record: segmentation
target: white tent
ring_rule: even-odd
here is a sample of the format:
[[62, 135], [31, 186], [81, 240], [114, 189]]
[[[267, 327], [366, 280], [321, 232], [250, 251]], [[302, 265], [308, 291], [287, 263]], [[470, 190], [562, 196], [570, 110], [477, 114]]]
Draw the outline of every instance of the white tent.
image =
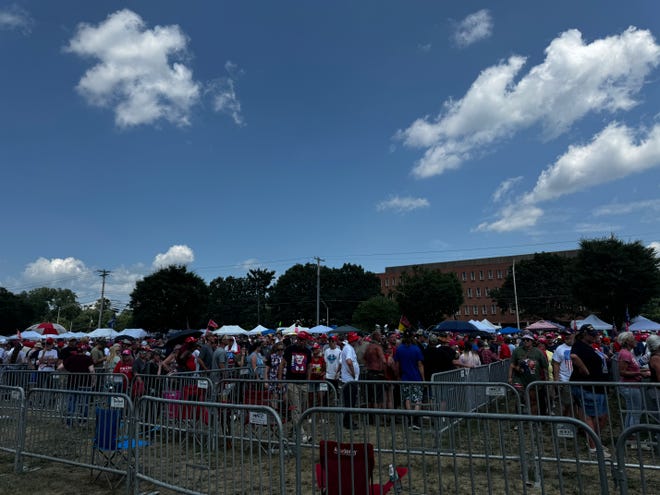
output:
[[496, 325], [491, 322], [486, 318], [485, 318], [480, 322], [483, 324], [490, 327], [493, 331], [498, 330], [502, 328], [502, 326], [500, 325]]
[[629, 331], [651, 331], [656, 332], [660, 331], [660, 324], [655, 322], [640, 315], [632, 319], [631, 323], [629, 327]]
[[142, 339], [148, 336], [148, 333], [144, 329], [138, 328], [128, 328], [119, 332], [117, 336], [118, 338], [126, 336], [136, 339]]
[[608, 331], [612, 330], [613, 326], [605, 322], [596, 316], [592, 314], [582, 320], [575, 320], [570, 322], [571, 328], [577, 327], [578, 329], [583, 325], [587, 324], [591, 324], [594, 329], [601, 331]]
[[224, 325], [218, 329], [213, 331], [213, 334], [218, 335], [228, 335], [232, 336], [241, 335], [248, 335], [248, 332], [239, 326], [237, 325]]
[[294, 334], [298, 332], [303, 331], [309, 332], [309, 328], [293, 324], [293, 325], [290, 326], [284, 329], [283, 328], [282, 334], [285, 335], [289, 335]]
[[333, 331], [333, 328], [325, 326], [326, 325], [319, 325], [313, 327], [308, 330], [309, 333], [314, 334], [326, 334]]
[[488, 325], [487, 325], [480, 321], [476, 320], [472, 320], [468, 321], [473, 325], [480, 331], [491, 333], [495, 333], [495, 329]]
[[118, 332], [111, 328], [98, 328], [87, 334], [88, 337], [93, 338], [99, 338], [114, 339], [118, 334]]
[[267, 328], [261, 325], [257, 325], [254, 329], [248, 331], [247, 334], [252, 336], [255, 335], [262, 335], [266, 333], [274, 333], [274, 330], [270, 329]]
[[[21, 332], [21, 338], [24, 340], [40, 340], [42, 336], [41, 334], [35, 331], [30, 330], [28, 331]], [[17, 336], [13, 335], [13, 336], [8, 337], [9, 341], [17, 338]], [[55, 337], [52, 334], [51, 337]]]

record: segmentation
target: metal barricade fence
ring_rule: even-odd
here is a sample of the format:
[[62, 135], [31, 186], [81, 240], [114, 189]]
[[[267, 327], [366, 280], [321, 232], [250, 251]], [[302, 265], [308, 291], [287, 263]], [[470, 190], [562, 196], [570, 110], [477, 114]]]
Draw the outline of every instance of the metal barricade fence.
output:
[[[579, 418], [587, 422], [600, 437], [604, 445], [614, 448], [623, 430], [637, 424], [660, 424], [660, 393], [656, 383], [594, 382], [533, 382], [525, 389], [525, 401], [529, 404], [538, 403], [538, 409], [540, 414], [552, 414]], [[633, 453], [638, 453], [642, 455], [637, 461], [648, 469], [660, 470], [660, 453], [656, 450], [657, 441], [649, 435], [640, 434], [639, 441], [629, 443]]]
[[193, 374], [183, 373], [176, 373], [169, 375], [136, 375], [132, 385], [135, 389], [135, 383], [137, 379], [141, 380], [143, 384], [141, 393], [137, 393], [137, 390], [133, 390], [132, 396], [146, 395], [163, 398], [169, 400], [183, 400], [204, 402], [209, 401], [213, 401], [217, 398], [214, 384], [208, 376], [198, 376]]
[[136, 431], [138, 435], [149, 436], [149, 447], [136, 451], [136, 494], [141, 482], [147, 482], [180, 493], [193, 494], [222, 493], [241, 494], [245, 493], [274, 494], [287, 494], [286, 484], [293, 486], [295, 482], [295, 473], [285, 471], [285, 448], [282, 423], [276, 411], [267, 406], [173, 400], [144, 396], [138, 400], [136, 407]]
[[51, 387], [51, 376], [54, 371], [47, 371], [29, 370], [26, 366], [20, 365], [9, 365], [4, 367], [0, 376], [0, 385], [20, 387], [27, 392], [30, 389], [36, 387]]
[[25, 405], [25, 392], [19, 387], [0, 386], [0, 450], [15, 454], [14, 461], [14, 469], [18, 472], [22, 471], [21, 457], [23, 446], [24, 437]]
[[[660, 425], [639, 424], [625, 429], [620, 435], [616, 443], [616, 464], [613, 464], [613, 476], [620, 487], [620, 495], [627, 495], [631, 493], [645, 495], [651, 495], [657, 493], [660, 486], [660, 473], [656, 470], [649, 470], [645, 464], [645, 460], [638, 439], [641, 437], [654, 438], [654, 446], [656, 454], [660, 454]], [[631, 442], [634, 446], [631, 452], [629, 447]]]
[[[311, 441], [305, 441], [303, 435], [296, 435], [296, 491], [297, 495], [328, 493], [346, 494], [359, 493], [380, 493], [399, 484], [403, 492], [412, 494], [477, 493], [608, 494], [612, 488], [602, 448], [598, 438], [584, 423], [578, 419], [521, 415], [338, 408], [312, 408], [304, 412], [296, 426], [299, 431], [312, 420]], [[596, 455], [591, 455], [583, 444], [584, 434], [591, 436], [597, 447]], [[419, 420], [426, 415], [430, 421], [419, 432], [407, 427]], [[373, 414], [390, 420], [376, 423], [368, 421]], [[348, 414], [353, 424], [351, 428], [342, 427]]]
[[[104, 475], [111, 484], [131, 479], [132, 459], [137, 445], [133, 428], [133, 404], [126, 394], [114, 394], [83, 390], [61, 390], [36, 388], [28, 391], [27, 402], [40, 405], [27, 409], [25, 424], [24, 443], [22, 453], [23, 458], [34, 458], [76, 466], [90, 469], [97, 477]], [[128, 494], [129, 486], [126, 482], [126, 490]]]

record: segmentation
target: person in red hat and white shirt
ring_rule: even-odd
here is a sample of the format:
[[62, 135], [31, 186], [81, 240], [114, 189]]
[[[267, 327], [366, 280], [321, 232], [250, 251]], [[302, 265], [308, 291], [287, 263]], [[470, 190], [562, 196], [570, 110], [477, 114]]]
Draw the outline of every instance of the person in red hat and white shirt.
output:
[[[355, 348], [359, 345], [360, 339], [359, 335], [354, 332], [350, 332], [347, 336], [347, 340], [348, 344], [343, 347], [340, 360], [341, 364], [341, 380], [343, 384], [342, 389], [343, 406], [350, 408], [357, 406], [358, 396], [358, 392], [357, 381], [360, 375], [360, 369]], [[343, 415], [343, 427], [350, 429], [357, 429], [359, 426], [351, 421], [351, 416], [348, 412]]]

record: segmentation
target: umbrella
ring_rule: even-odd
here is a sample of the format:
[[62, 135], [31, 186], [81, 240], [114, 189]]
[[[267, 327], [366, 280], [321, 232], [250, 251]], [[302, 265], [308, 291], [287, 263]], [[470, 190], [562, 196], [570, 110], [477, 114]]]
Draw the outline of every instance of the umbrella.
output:
[[[26, 340], [38, 340], [41, 338], [41, 334], [37, 332], [32, 330], [27, 330], [29, 331], [22, 332], [21, 335], [21, 339]], [[17, 334], [12, 336], [8, 337], [9, 340], [12, 340], [18, 338]]]
[[170, 334], [165, 344], [165, 346], [169, 348], [173, 347], [178, 344], [182, 344], [186, 338], [191, 336], [195, 337], [199, 337], [205, 330], [198, 330], [190, 329], [188, 330], [176, 331]]
[[544, 320], [540, 320], [528, 326], [527, 325], [526, 330], [531, 331], [556, 331], [565, 328], [561, 325], [550, 321]]
[[31, 331], [35, 331], [42, 335], [57, 335], [67, 332], [66, 328], [56, 323], [46, 322], [41, 322], [43, 323], [36, 324], [29, 327], [25, 330]]
[[360, 333], [362, 331], [350, 325], [343, 325], [341, 326], [336, 328], [332, 330], [331, 334], [346, 334], [351, 332]]
[[434, 327], [430, 330], [437, 332], [441, 331], [448, 332], [456, 332], [460, 333], [475, 332], [480, 331], [476, 326], [469, 322], [458, 320], [445, 320]]
[[322, 325], [318, 325], [309, 329], [309, 333], [314, 334], [326, 334], [330, 332], [333, 332], [334, 330], [333, 328]]

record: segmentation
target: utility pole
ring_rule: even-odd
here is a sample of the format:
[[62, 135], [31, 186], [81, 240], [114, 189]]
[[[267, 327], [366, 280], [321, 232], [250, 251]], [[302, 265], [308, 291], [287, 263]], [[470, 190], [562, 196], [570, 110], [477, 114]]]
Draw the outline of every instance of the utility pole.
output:
[[514, 292], [515, 309], [516, 313], [516, 320], [517, 328], [520, 328], [519, 310], [518, 303], [517, 288], [515, 270], [515, 259], [513, 260], [512, 271], [513, 278]]
[[317, 288], [316, 311], [316, 326], [320, 325], [320, 263], [325, 260], [318, 257], [313, 257], [317, 262]]
[[106, 277], [110, 275], [112, 272], [108, 270], [102, 269], [104, 270], [98, 270], [96, 271], [102, 279], [101, 302], [99, 314], [98, 324], [97, 328], [101, 328], [102, 317], [104, 308], [104, 297], [105, 281]]

